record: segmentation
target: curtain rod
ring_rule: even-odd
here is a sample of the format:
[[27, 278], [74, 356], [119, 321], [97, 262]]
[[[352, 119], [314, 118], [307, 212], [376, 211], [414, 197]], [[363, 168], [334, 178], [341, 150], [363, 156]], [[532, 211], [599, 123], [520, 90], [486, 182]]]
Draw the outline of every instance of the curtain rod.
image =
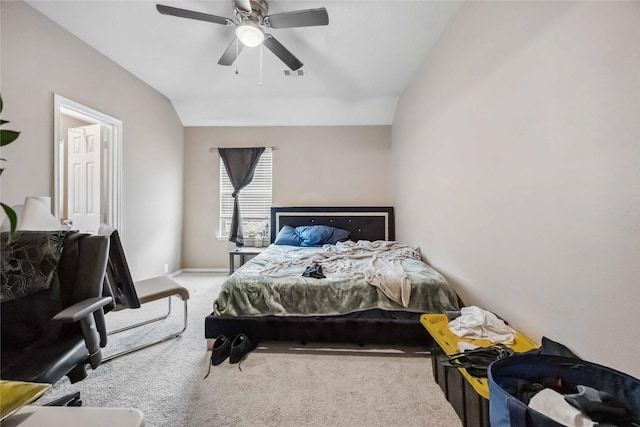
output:
[[[228, 148], [226, 147], [212, 147], [208, 150], [210, 153], [218, 151], [219, 148]], [[273, 146], [271, 147], [263, 147], [266, 149], [274, 151], [279, 149], [279, 147], [277, 146]], [[231, 148], [245, 148], [243, 147], [228, 147]]]

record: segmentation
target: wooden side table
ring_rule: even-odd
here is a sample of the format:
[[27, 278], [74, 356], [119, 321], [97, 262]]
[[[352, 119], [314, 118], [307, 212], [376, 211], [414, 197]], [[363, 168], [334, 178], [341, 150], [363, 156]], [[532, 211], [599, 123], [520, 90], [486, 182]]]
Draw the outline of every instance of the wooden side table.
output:
[[232, 274], [235, 270], [235, 256], [240, 256], [240, 266], [244, 265], [247, 255], [257, 255], [263, 252], [267, 247], [241, 247], [229, 251], [229, 263], [230, 265], [229, 270], [229, 274]]
[[[487, 347], [494, 344], [487, 340], [467, 339], [459, 337], [451, 332], [448, 327], [449, 322], [445, 314], [424, 314], [420, 318], [421, 323], [433, 338], [435, 343], [431, 353], [432, 367], [434, 378], [441, 388], [447, 399], [461, 419], [464, 426], [475, 427], [489, 427], [489, 414], [488, 410], [489, 388], [487, 379], [475, 377], [469, 374], [466, 369], [446, 368], [440, 363], [440, 355], [450, 355], [459, 353], [458, 342], [464, 342], [483, 347]], [[531, 350], [539, 346], [523, 335], [516, 332], [515, 341], [509, 347], [518, 352], [523, 352]]]

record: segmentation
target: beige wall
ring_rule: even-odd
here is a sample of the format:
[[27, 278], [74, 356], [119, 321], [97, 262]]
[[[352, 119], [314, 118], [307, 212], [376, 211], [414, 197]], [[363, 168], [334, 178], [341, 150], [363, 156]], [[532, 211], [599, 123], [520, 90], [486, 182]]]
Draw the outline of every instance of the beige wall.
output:
[[428, 260], [448, 277], [467, 304], [480, 305], [505, 317], [517, 328], [538, 341], [543, 335], [567, 344], [586, 359], [640, 376], [640, 205], [639, 201], [640, 91], [640, 2], [467, 2], [401, 97], [393, 126], [393, 151], [396, 174], [396, 206], [399, 239], [419, 244]]
[[2, 150], [2, 157], [8, 159], [1, 183], [2, 201], [11, 204], [22, 203], [26, 195], [53, 196], [53, 94], [57, 93], [123, 121], [123, 241], [134, 280], [162, 273], [165, 262], [173, 270], [180, 268], [181, 244], [182, 205], [183, 127], [168, 99], [24, 3], [17, 1], [3, 1], [0, 6], [1, 20], [1, 58], [0, 81], [4, 105], [3, 118], [11, 121], [11, 128], [23, 132], [18, 140]]
[[359, 127], [185, 127], [185, 189], [183, 267], [203, 267], [228, 268], [228, 242], [217, 240], [219, 217], [219, 154], [207, 152], [210, 147], [273, 146], [280, 147], [273, 154], [273, 206], [391, 205], [393, 201], [390, 165], [391, 141], [391, 130], [389, 126], [363, 126]]

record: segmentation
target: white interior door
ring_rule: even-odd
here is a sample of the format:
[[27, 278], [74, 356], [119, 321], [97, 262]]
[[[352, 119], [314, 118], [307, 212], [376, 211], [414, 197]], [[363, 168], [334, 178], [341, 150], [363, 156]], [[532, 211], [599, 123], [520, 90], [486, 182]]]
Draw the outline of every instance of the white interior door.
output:
[[101, 124], [92, 125], [68, 129], [68, 153], [67, 170], [68, 174], [67, 199], [68, 217], [72, 222], [72, 228], [82, 232], [97, 233], [101, 220]]

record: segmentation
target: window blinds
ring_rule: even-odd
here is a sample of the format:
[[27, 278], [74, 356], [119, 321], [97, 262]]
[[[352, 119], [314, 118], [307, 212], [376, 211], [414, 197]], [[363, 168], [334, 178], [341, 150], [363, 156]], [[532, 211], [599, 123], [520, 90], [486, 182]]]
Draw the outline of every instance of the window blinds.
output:
[[[270, 216], [270, 210], [272, 203], [272, 150], [268, 148], [264, 151], [259, 160], [255, 170], [253, 179], [250, 184], [240, 191], [240, 208], [243, 224], [268, 220]], [[224, 236], [228, 235], [231, 221], [233, 214], [233, 207], [234, 203], [232, 198], [233, 188], [230, 181], [222, 159], [220, 159], [220, 235]]]

